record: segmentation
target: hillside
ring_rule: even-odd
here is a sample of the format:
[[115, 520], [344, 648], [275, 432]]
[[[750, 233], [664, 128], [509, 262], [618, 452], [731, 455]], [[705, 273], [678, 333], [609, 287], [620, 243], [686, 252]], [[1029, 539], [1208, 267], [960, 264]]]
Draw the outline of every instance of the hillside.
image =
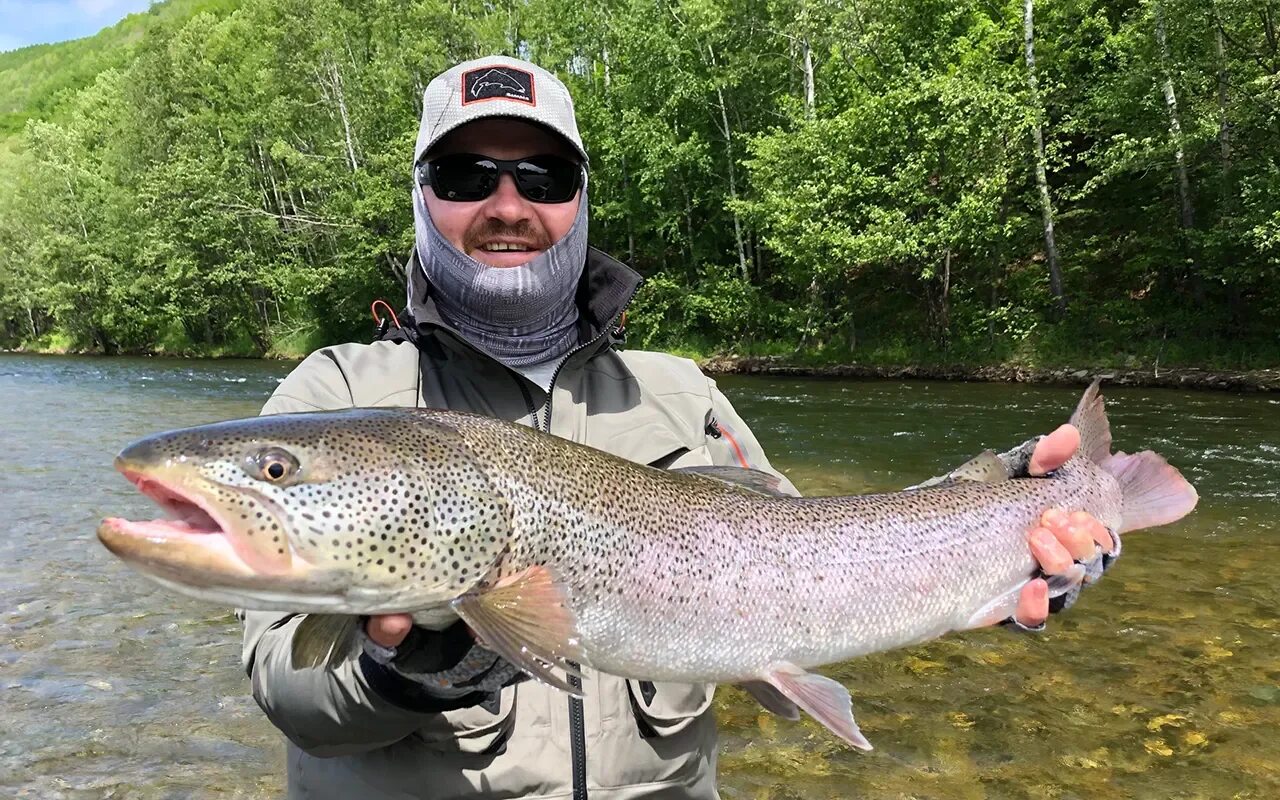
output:
[[169, 0], [153, 5], [148, 11], [129, 15], [118, 23], [90, 37], [53, 44], [36, 45], [0, 54], [0, 139], [6, 139], [21, 131], [27, 120], [33, 116], [56, 119], [60, 92], [84, 88], [102, 71], [126, 63], [134, 46], [148, 30], [158, 25], [179, 24], [197, 14], [206, 11], [221, 15], [233, 10], [238, 4], [238, 0]]

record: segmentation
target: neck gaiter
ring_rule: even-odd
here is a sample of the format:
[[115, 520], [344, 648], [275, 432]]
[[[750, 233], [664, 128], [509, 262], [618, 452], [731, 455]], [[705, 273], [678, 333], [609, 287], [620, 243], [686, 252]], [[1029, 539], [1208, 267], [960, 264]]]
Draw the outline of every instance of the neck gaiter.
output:
[[455, 247], [435, 228], [419, 188], [414, 188], [415, 246], [422, 269], [433, 290], [431, 295], [443, 320], [472, 344], [511, 367], [539, 364], [563, 355], [578, 344], [576, 290], [586, 261], [588, 202], [585, 185], [579, 199], [579, 207], [573, 226], [562, 239], [528, 263], [517, 267], [497, 268], [480, 263]]

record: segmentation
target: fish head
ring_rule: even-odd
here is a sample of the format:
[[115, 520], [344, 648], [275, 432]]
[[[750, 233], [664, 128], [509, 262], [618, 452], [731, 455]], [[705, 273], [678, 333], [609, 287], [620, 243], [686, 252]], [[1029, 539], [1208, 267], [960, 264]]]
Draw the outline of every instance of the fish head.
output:
[[225, 422], [153, 435], [127, 446], [114, 461], [117, 469], [168, 513], [166, 519], [146, 521], [106, 519], [99, 528], [99, 538], [114, 554], [163, 584], [193, 596], [254, 609], [366, 614], [414, 610], [445, 604], [478, 583], [509, 543], [511, 527], [507, 506], [455, 428], [408, 409], [355, 409], [346, 411], [280, 415]]

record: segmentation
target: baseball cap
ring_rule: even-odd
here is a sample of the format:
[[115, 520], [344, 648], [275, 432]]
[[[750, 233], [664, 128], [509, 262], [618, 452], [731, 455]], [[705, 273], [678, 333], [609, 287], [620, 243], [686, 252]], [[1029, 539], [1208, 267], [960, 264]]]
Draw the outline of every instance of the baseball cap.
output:
[[553, 74], [532, 63], [511, 57], [491, 56], [460, 63], [434, 78], [423, 92], [423, 110], [414, 157], [415, 164], [441, 139], [452, 130], [475, 120], [496, 117], [518, 118], [537, 123], [559, 134], [574, 146], [585, 164], [588, 160], [577, 126], [572, 99], [566, 86]]

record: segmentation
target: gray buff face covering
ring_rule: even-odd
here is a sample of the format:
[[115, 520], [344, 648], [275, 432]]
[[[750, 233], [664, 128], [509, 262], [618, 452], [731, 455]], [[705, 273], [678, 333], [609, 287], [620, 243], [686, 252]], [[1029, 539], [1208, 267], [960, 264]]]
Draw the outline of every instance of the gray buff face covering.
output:
[[539, 364], [561, 356], [578, 344], [578, 310], [574, 299], [587, 254], [587, 193], [584, 185], [579, 200], [579, 208], [572, 227], [562, 239], [528, 263], [517, 267], [497, 268], [480, 263], [451, 244], [434, 226], [419, 188], [412, 191], [417, 255], [433, 290], [431, 295], [444, 321], [459, 331], [467, 341], [487, 352], [506, 365], [516, 367]]

